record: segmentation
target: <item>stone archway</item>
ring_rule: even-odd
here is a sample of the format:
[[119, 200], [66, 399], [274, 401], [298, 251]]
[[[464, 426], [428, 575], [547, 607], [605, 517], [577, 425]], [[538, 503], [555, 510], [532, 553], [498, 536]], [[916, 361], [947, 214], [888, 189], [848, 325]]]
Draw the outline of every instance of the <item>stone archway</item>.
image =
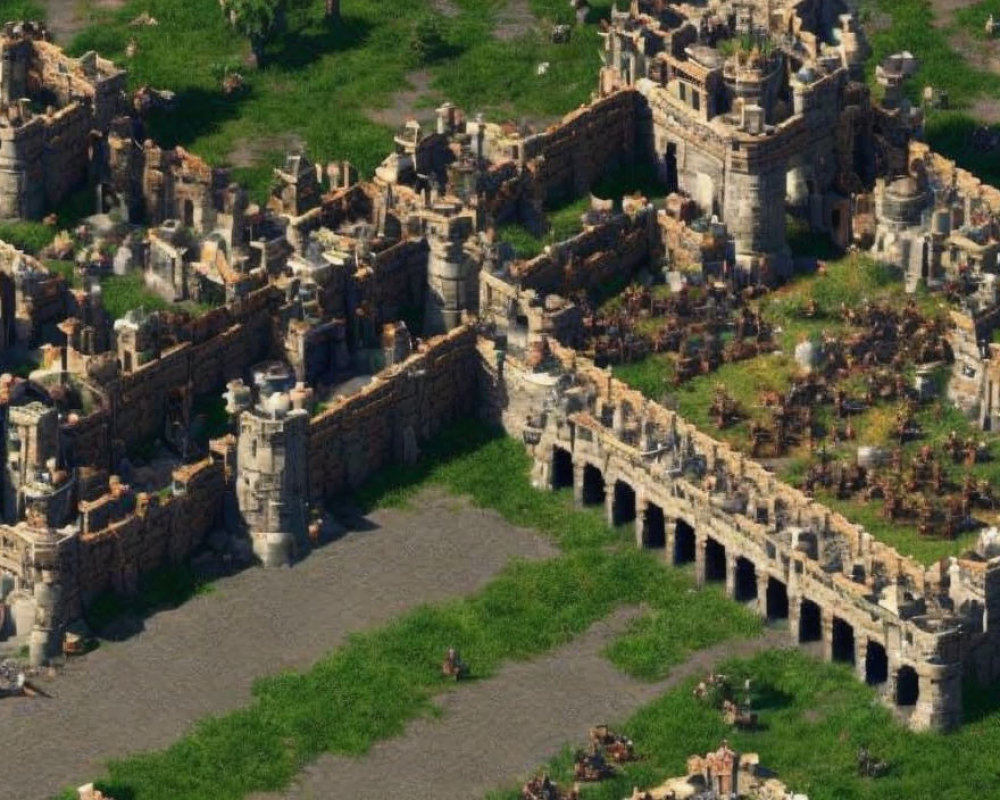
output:
[[584, 468], [583, 475], [582, 500], [585, 505], [590, 505], [603, 504], [605, 500], [605, 485], [603, 476], [600, 470], [592, 465], [588, 464]]
[[782, 582], [772, 577], [768, 577], [766, 592], [767, 614], [767, 619], [772, 620], [787, 619], [789, 615], [789, 602], [787, 590], [787, 586]]
[[895, 696], [896, 704], [901, 707], [906, 707], [915, 706], [919, 699], [919, 678], [917, 672], [913, 667], [904, 665], [897, 672]]
[[737, 557], [735, 567], [735, 578], [734, 582], [735, 600], [742, 603], [750, 602], [757, 599], [757, 578], [755, 565], [750, 560], [743, 557]]
[[865, 680], [868, 685], [876, 686], [885, 683], [888, 679], [888, 660], [886, 651], [883, 645], [876, 641], [869, 639], [867, 645], [865, 663]]
[[708, 538], [706, 543], [704, 568], [706, 581], [725, 581], [727, 569], [726, 560], [726, 551], [724, 546], [713, 538]]
[[679, 565], [696, 561], [696, 539], [695, 532], [692, 526], [682, 519], [678, 519], [676, 523], [674, 546], [674, 563]]
[[647, 507], [642, 535], [642, 547], [653, 549], [663, 549], [666, 545], [666, 528], [664, 515], [662, 510], [658, 505], [650, 503]]
[[832, 630], [832, 645], [831, 652], [833, 660], [853, 664], [855, 660], [855, 638], [853, 626], [841, 618], [834, 616]]
[[628, 524], [636, 519], [636, 493], [629, 484], [618, 479], [614, 484], [613, 495], [613, 506], [612, 511], [614, 525]]
[[574, 482], [574, 471], [571, 453], [564, 448], [554, 445], [553, 450], [551, 470], [552, 489], [571, 488]]
[[799, 642], [803, 643], [819, 641], [822, 639], [822, 620], [821, 609], [815, 602], [804, 598], [801, 602], [799, 625]]

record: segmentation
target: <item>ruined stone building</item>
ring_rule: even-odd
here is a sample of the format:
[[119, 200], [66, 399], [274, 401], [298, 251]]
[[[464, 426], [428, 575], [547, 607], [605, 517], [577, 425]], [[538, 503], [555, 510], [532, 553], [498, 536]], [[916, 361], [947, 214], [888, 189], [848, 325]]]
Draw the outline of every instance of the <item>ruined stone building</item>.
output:
[[50, 41], [43, 27], [34, 23], [8, 23], [0, 36], [0, 218], [15, 217], [38, 219], [86, 181], [91, 170], [95, 141], [91, 133], [105, 133], [114, 118], [126, 111], [125, 72], [91, 51], [78, 59], [68, 57]]
[[[998, 560], [953, 557], [926, 569], [660, 406], [649, 403], [569, 349], [579, 341], [583, 314], [571, 297], [647, 270], [667, 272], [672, 286], [726, 275], [749, 281], [777, 281], [792, 268], [785, 233], [786, 211], [842, 244], [854, 243], [906, 268], [912, 286], [960, 280], [975, 284], [956, 323], [954, 398], [991, 427], [1000, 416], [1000, 356], [988, 341], [999, 324], [995, 276], [1000, 195], [911, 140], [922, 120], [901, 95], [913, 58], [901, 53], [878, 67], [886, 99], [875, 104], [860, 77], [867, 50], [853, 18], [821, 0], [676, 6], [649, 0], [611, 14], [594, 100], [543, 131], [467, 118], [445, 103], [433, 131], [408, 121], [372, 180], [361, 180], [348, 163], [315, 164], [302, 151], [288, 154], [264, 207], [253, 205], [228, 173], [183, 150], [158, 147], [120, 106], [123, 75], [100, 58], [65, 59], [36, 28], [10, 28], [0, 42], [4, 109], [0, 116], [0, 215], [36, 216], [76, 185], [95, 189], [95, 212], [76, 264], [86, 288], [72, 291], [39, 261], [0, 244], [0, 346], [37, 346], [55, 324], [65, 341], [47, 340], [36, 380], [0, 379], [3, 443], [0, 602], [9, 610], [0, 637], [29, 644], [36, 664], [58, 651], [65, 628], [103, 591], [132, 592], [145, 572], [188, 557], [223, 527], [267, 565], [294, 562], [319, 538], [323, 500], [356, 488], [386, 464], [412, 461], [445, 424], [477, 414], [499, 423], [530, 448], [538, 488], [572, 487], [578, 502], [604, 504], [609, 522], [636, 520], [637, 545], [661, 551], [668, 563], [694, 562], [698, 581], [724, 581], [728, 594], [788, 623], [795, 642], [820, 641], [824, 656], [849, 663], [917, 728], [947, 729], [959, 723], [962, 680], [998, 678]], [[578, 234], [522, 261], [495, 240], [496, 227], [513, 221], [543, 233], [545, 204], [587, 194], [609, 169], [652, 164], [670, 193], [662, 209], [640, 197], [592, 199]], [[108, 273], [141, 272], [146, 285], [171, 302], [211, 305], [204, 313], [131, 311], [112, 325], [98, 283]], [[227, 434], [195, 443], [196, 406], [227, 391]], [[129, 454], [159, 438], [172, 451], [165, 466], [137, 468]], [[700, 773], [724, 792], [740, 774], [715, 760]], [[44, 90], [54, 94], [53, 111], [31, 117], [31, 104], [14, 101]], [[60, 125], [64, 119], [101, 133], [90, 145]], [[45, 147], [23, 146], [34, 135]]]
[[791, 261], [785, 238], [785, 210], [801, 215], [815, 231], [829, 232], [834, 241], [844, 246], [851, 237], [851, 195], [871, 185], [875, 177], [903, 161], [907, 136], [921, 128], [920, 113], [890, 92], [881, 106], [874, 104], [862, 79], [867, 48], [851, 13], [836, 17], [836, 4], [812, 0], [767, 3], [739, 2], [702, 6], [633, 1], [629, 10], [613, 13], [610, 28], [605, 34], [604, 64], [600, 74], [600, 95], [607, 96], [630, 88], [638, 94], [636, 130], [640, 150], [652, 160], [668, 189], [684, 191], [706, 216], [720, 218], [732, 238], [732, 261], [747, 278], [769, 280], [790, 274]]

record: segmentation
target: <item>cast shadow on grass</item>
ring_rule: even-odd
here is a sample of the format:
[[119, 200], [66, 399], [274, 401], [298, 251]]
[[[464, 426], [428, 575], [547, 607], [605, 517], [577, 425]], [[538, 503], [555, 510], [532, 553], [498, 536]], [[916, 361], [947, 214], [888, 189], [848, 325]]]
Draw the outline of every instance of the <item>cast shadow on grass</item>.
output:
[[433, 440], [425, 445], [418, 461], [410, 465], [394, 465], [381, 470], [366, 482], [364, 486], [354, 494], [354, 502], [364, 515], [383, 505], [401, 504], [415, 490], [425, 484], [439, 466], [452, 460], [473, 453], [495, 440], [505, 437], [503, 429], [488, 427], [475, 420], [463, 420], [446, 428]]
[[363, 19], [354, 17], [343, 17], [339, 22], [323, 23], [317, 24], [313, 22], [291, 30], [281, 36], [275, 44], [265, 50], [264, 68], [274, 67], [290, 71], [300, 70], [312, 64], [326, 55], [356, 49], [363, 47], [374, 27], [371, 23]]
[[973, 680], [966, 680], [963, 684], [963, 724], [969, 724], [979, 722], [1000, 712], [1000, 684], [986, 685]]
[[227, 96], [220, 89], [211, 91], [192, 86], [177, 93], [174, 109], [155, 109], [149, 112], [146, 121], [146, 136], [153, 139], [162, 147], [186, 146], [206, 135], [215, 132], [223, 123], [239, 118], [242, 105], [253, 98], [253, 85], [247, 85], [240, 92]]

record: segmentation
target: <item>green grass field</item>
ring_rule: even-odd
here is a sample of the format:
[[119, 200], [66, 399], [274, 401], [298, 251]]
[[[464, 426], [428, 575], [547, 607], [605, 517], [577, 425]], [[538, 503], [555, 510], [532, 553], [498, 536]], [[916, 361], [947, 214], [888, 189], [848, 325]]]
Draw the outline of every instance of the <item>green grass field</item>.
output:
[[[619, 800], [630, 795], [633, 786], [653, 787], [668, 777], [684, 775], [686, 756], [715, 750], [724, 737], [738, 751], [759, 753], [761, 764], [776, 771], [791, 791], [807, 794], [811, 800], [975, 800], [996, 795], [1000, 788], [996, 751], [1000, 743], [996, 691], [987, 693], [972, 687], [966, 694], [966, 722], [959, 732], [946, 735], [912, 732], [892, 720], [891, 713], [876, 700], [873, 690], [858, 682], [847, 666], [815, 662], [798, 651], [771, 651], [749, 660], [731, 662], [718, 669], [740, 686], [746, 677], [752, 680], [753, 699], [765, 729], [755, 732], [738, 732], [723, 725], [720, 715], [692, 697], [690, 681], [641, 709], [620, 727], [633, 740], [643, 759], [626, 766], [620, 777], [586, 789], [586, 800]], [[876, 780], [858, 777], [855, 754], [862, 744], [891, 765], [888, 774]], [[571, 754], [568, 750], [545, 767], [562, 786], [571, 784]], [[515, 800], [520, 793], [512, 789], [491, 793], [488, 800]]]
[[693, 650], [736, 636], [756, 636], [762, 627], [758, 617], [712, 590], [694, 591], [690, 572], [670, 569], [649, 553], [636, 550], [627, 531], [607, 528], [598, 512], [572, 510], [569, 496], [532, 490], [528, 481], [528, 459], [521, 444], [475, 424], [461, 424], [439, 437], [416, 467], [387, 470], [359, 494], [367, 508], [388, 505], [405, 506], [422, 486], [437, 485], [470, 497], [478, 505], [494, 508], [513, 524], [534, 526], [553, 537], [564, 553], [545, 562], [514, 561], [480, 592], [452, 603], [422, 607], [381, 628], [355, 636], [308, 671], [261, 678], [254, 687], [254, 704], [237, 712], [200, 722], [193, 731], [167, 750], [128, 758], [111, 764], [102, 786], [113, 796], [144, 800], [175, 798], [223, 800], [283, 788], [306, 763], [323, 752], [362, 754], [377, 740], [400, 733], [411, 717], [432, 712], [432, 696], [449, 688], [439, 673], [439, 660], [447, 647], [456, 645], [473, 668], [474, 680], [486, 680], [507, 660], [528, 658], [568, 641], [619, 606], [644, 604], [647, 609], [609, 648], [608, 656], [621, 668], [640, 677], [660, 677]]
[[[596, 84], [597, 19], [606, 12], [611, 2], [594, 2], [593, 22], [575, 32], [569, 45], [552, 45], [544, 34], [547, 23], [567, 20], [572, 10], [561, 0], [537, 0], [531, 4], [540, 25], [513, 40], [501, 41], [491, 33], [505, 6], [490, 0], [455, 0], [456, 16], [435, 18], [442, 43], [430, 51], [413, 48], [418, 24], [434, 13], [430, 0], [388, 3], [383, 0], [351, 0], [342, 4], [342, 22], [330, 25], [324, 20], [322, 0], [290, 0], [286, 29], [265, 50], [263, 65], [256, 71], [241, 67], [250, 47], [228, 27], [215, 0], [130, 0], [113, 11], [88, 2], [91, 23], [69, 46], [74, 55], [93, 49], [127, 67], [132, 87], [148, 84], [178, 93], [178, 111], [151, 118], [151, 134], [164, 145], [180, 144], [216, 164], [239, 162], [235, 175], [261, 196], [270, 185], [270, 171], [293, 140], [302, 139], [315, 160], [347, 159], [368, 175], [392, 148], [392, 129], [372, 120], [367, 112], [393, 106], [395, 93], [407, 87], [409, 77], [419, 70], [429, 74], [429, 94], [420, 101], [425, 106], [446, 98], [471, 113], [484, 112], [488, 118], [550, 120], [587, 101]], [[245, 90], [228, 96], [220, 90], [220, 69], [235, 65], [246, 80]], [[145, 10], [160, 22], [156, 27], [129, 28], [128, 22]], [[124, 53], [130, 38], [136, 42], [137, 53], [131, 60]], [[546, 60], [550, 66], [545, 76], [536, 75], [536, 65]]]
[[[675, 388], [670, 383], [675, 368], [669, 355], [652, 355], [633, 363], [614, 366], [613, 374], [655, 401], [666, 402], [696, 426], [740, 449], [747, 449], [750, 420], [768, 422], [769, 412], [759, 403], [762, 391], [786, 392], [799, 370], [792, 355], [796, 343], [824, 332], [835, 335], [848, 329], [839, 316], [841, 305], [854, 306], [866, 300], [900, 306], [907, 301], [899, 277], [890, 269], [865, 258], [844, 257], [827, 263], [826, 274], [804, 275], [759, 301], [766, 318], [776, 326], [776, 341], [781, 351], [740, 362], [725, 364], [712, 373], [695, 377]], [[816, 498], [861, 525], [880, 540], [927, 564], [966, 551], [976, 541], [977, 531], [962, 532], [954, 541], [920, 537], [916, 522], [890, 522], [882, 518], [880, 502], [868, 504], [856, 499], [839, 500], [831, 493], [818, 488]], [[971, 473], [994, 484], [1000, 482], [1000, 437], [975, 430], [971, 422], [944, 398], [947, 369], [939, 377], [938, 399], [920, 408], [915, 417], [923, 435], [903, 446], [904, 462], [925, 444], [941, 445], [953, 429], [961, 437], [984, 438], [989, 444], [990, 460], [973, 466]], [[896, 404], [880, 404], [851, 419], [858, 440], [827, 449], [830, 458], [853, 461], [857, 444], [890, 446], [895, 424]], [[746, 418], [726, 429], [718, 429], [709, 411], [718, 385], [740, 404]], [[801, 480], [810, 459], [802, 446], [775, 464], [780, 477], [795, 484]], [[924, 292], [914, 296], [923, 314], [934, 316], [946, 310], [940, 298]], [[966, 469], [948, 464], [944, 473], [953, 485], [961, 485]], [[809, 301], [815, 301], [820, 313], [808, 319], [801, 313]], [[819, 422], [831, 422], [829, 409], [820, 409]]]

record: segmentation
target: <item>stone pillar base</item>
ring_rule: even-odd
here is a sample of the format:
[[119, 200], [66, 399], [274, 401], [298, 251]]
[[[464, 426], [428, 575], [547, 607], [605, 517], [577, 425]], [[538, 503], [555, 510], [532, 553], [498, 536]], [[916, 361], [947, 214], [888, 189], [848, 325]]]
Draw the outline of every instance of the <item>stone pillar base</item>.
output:
[[292, 561], [294, 538], [290, 533], [278, 532], [255, 532], [251, 534], [254, 555], [261, 561], [264, 567], [275, 567], [289, 565]]

